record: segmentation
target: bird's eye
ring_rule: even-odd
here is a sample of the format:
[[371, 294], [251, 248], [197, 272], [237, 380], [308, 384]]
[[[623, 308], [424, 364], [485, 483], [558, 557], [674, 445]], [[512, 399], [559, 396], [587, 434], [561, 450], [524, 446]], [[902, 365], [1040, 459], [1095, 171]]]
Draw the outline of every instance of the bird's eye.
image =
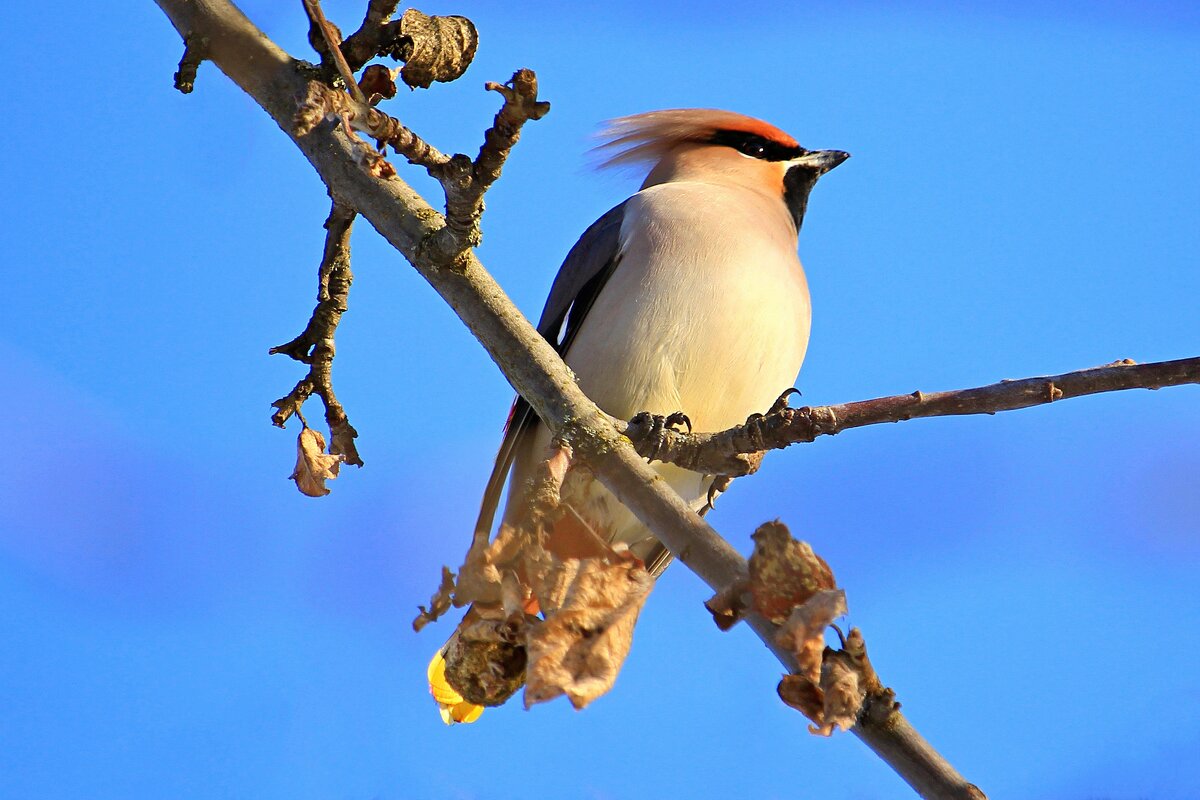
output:
[[756, 158], [762, 158], [766, 152], [766, 146], [761, 140], [750, 139], [743, 143], [739, 149], [745, 155]]

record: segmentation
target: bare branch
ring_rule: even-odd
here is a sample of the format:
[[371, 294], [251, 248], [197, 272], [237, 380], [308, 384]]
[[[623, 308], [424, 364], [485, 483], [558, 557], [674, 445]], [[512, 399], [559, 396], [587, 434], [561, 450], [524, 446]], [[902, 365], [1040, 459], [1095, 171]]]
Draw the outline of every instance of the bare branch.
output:
[[292, 127], [296, 136], [307, 136], [321, 121], [330, 116], [339, 118], [352, 129], [363, 133], [382, 145], [389, 145], [411, 163], [422, 166], [437, 178], [438, 172], [450, 159], [396, 119], [372, 106], [358, 101], [343, 92], [316, 81], [309, 81], [292, 121]]
[[334, 200], [329, 216], [324, 224], [327, 234], [318, 276], [317, 304], [303, 332], [288, 343], [271, 348], [269, 354], [283, 354], [311, 366], [308, 374], [284, 397], [272, 403], [277, 410], [272, 416], [273, 423], [281, 428], [314, 392], [322, 398], [331, 435], [330, 455], [341, 456], [344, 463], [363, 466], [354, 441], [358, 434], [350, 423], [343, 407], [337, 399], [332, 386], [331, 370], [336, 351], [334, 336], [341, 317], [347, 309], [348, 295], [353, 278], [350, 265], [349, 239], [356, 212]]
[[550, 103], [538, 100], [537, 76], [529, 69], [519, 69], [505, 85], [488, 82], [484, 88], [500, 93], [505, 100], [492, 125], [485, 134], [485, 140], [474, 162], [464, 155], [456, 155], [430, 174], [439, 179], [446, 193], [446, 227], [431, 243], [434, 252], [430, 256], [452, 262], [467, 249], [477, 246], [481, 240], [480, 222], [483, 210], [483, 196], [500, 175], [504, 162], [520, 137], [521, 129], [527, 121], [539, 119], [549, 112]]
[[352, 69], [356, 71], [373, 58], [386, 52], [383, 43], [385, 39], [385, 27], [395, 12], [399, 4], [398, 0], [369, 0], [364, 19], [359, 29], [344, 40], [340, 48]]
[[1005, 381], [981, 387], [931, 393], [917, 392], [829, 406], [776, 409], [723, 432], [690, 434], [670, 429], [656, 429], [641, 415], [627, 423], [618, 421], [614, 423], [645, 457], [668, 462], [703, 473], [725, 475], [747, 475], [757, 467], [747, 457], [765, 451], [813, 441], [818, 437], [869, 425], [938, 416], [988, 414], [1025, 408], [1097, 393], [1133, 389], [1151, 389], [1200, 383], [1200, 357], [1170, 361], [1139, 364], [1127, 359], [1101, 367], [1057, 375]]

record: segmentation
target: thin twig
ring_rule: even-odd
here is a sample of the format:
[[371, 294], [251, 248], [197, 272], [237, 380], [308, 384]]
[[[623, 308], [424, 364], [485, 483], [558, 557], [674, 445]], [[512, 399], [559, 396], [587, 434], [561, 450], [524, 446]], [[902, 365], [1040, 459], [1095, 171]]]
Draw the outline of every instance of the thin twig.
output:
[[462, 251], [480, 244], [484, 194], [499, 177], [508, 156], [520, 137], [521, 130], [526, 122], [539, 119], [549, 112], [550, 103], [539, 100], [537, 78], [532, 70], [519, 69], [506, 84], [487, 82], [485, 88], [503, 95], [504, 102], [491, 127], [486, 131], [483, 144], [474, 160], [460, 154], [450, 159], [439, 171], [430, 171], [442, 184], [446, 197], [446, 226], [432, 243], [434, 257], [453, 262]]
[[399, 4], [398, 0], [369, 0], [363, 22], [356, 32], [345, 38], [340, 48], [352, 70], [357, 71], [373, 58], [387, 51], [385, 43], [387, 26]]
[[645, 416], [614, 424], [632, 441], [642, 455], [708, 474], [740, 475], [752, 471], [746, 457], [761, 452], [814, 441], [818, 437], [869, 425], [938, 416], [989, 414], [1024, 408], [1097, 393], [1133, 389], [1156, 389], [1171, 386], [1200, 383], [1200, 357], [1139, 365], [1128, 359], [1100, 367], [1055, 375], [1003, 381], [982, 387], [931, 393], [917, 392], [828, 406], [777, 409], [722, 432], [689, 434], [667, 428], [662, 430], [647, 424]]
[[350, 263], [349, 239], [356, 212], [334, 200], [329, 216], [324, 224], [327, 234], [318, 279], [317, 304], [303, 332], [291, 341], [269, 349], [270, 354], [283, 354], [310, 366], [308, 374], [285, 396], [272, 404], [277, 410], [272, 416], [273, 423], [281, 428], [293, 414], [297, 414], [304, 403], [313, 393], [320, 396], [325, 406], [325, 417], [331, 433], [330, 454], [343, 456], [343, 462], [359, 466], [363, 465], [354, 441], [358, 436], [333, 390], [331, 370], [336, 351], [334, 336], [342, 315], [347, 310], [348, 294], [353, 278]]
[[340, 47], [340, 32], [325, 18], [319, 0], [303, 0], [304, 6], [308, 13], [312, 22], [320, 32], [328, 54], [351, 95], [359, 102], [364, 104], [368, 101], [363, 92], [359, 87], [352, 71]]

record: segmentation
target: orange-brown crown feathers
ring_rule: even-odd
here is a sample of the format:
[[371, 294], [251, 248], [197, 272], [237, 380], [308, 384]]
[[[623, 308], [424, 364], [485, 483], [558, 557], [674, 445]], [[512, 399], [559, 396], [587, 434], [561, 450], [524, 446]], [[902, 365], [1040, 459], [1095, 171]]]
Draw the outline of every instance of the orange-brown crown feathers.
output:
[[598, 136], [607, 140], [595, 148], [595, 152], [608, 156], [598, 166], [602, 168], [632, 165], [644, 162], [656, 162], [678, 145], [688, 142], [710, 142], [719, 131], [735, 131], [754, 134], [789, 148], [799, 147], [795, 139], [785, 132], [761, 120], [733, 112], [711, 109], [675, 109], [650, 112], [610, 120]]

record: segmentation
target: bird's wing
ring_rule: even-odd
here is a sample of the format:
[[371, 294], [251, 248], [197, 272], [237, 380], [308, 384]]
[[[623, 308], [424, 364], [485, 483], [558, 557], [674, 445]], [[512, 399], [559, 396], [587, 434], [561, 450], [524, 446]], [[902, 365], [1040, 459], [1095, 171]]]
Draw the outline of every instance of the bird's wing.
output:
[[[536, 329], [561, 355], [565, 355], [595, 299], [619, 263], [621, 252], [620, 232], [625, 207], [624, 202], [604, 214], [587, 229], [568, 254], [556, 277]], [[476, 540], [489, 535], [503, 488], [519, 446], [533, 434], [538, 422], [537, 415], [525, 399], [518, 395], [511, 410], [500, 449], [483, 497], [475, 529]]]

